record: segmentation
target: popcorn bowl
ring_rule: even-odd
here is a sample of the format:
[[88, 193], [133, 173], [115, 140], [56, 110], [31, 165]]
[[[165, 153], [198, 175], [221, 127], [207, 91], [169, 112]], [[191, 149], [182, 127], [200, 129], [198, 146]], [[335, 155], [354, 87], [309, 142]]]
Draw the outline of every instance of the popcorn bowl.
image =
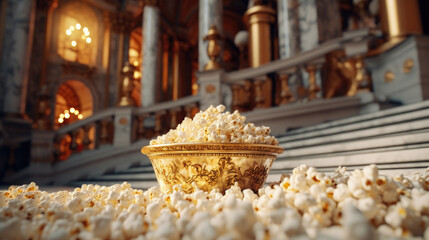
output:
[[213, 189], [217, 188], [223, 193], [232, 186], [236, 181], [241, 189], [250, 189], [256, 192], [264, 183], [266, 179], [273, 162], [279, 153], [283, 153], [284, 149], [278, 146], [262, 144], [226, 143], [176, 143], [172, 144], [150, 145], [142, 148], [141, 152], [149, 157], [155, 171], [156, 177], [162, 191], [167, 193], [172, 191], [174, 185], [182, 185], [182, 191], [189, 193], [193, 192], [196, 185], [199, 189], [210, 192]]

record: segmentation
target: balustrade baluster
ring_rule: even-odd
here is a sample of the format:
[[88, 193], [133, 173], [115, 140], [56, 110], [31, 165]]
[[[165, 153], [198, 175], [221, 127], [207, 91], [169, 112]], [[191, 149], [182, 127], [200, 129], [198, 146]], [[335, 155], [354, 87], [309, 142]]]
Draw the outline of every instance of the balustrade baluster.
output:
[[166, 111], [160, 111], [156, 113], [155, 114], [155, 134], [158, 135], [163, 134], [161, 133], [165, 132], [163, 124], [163, 118], [166, 113], [164, 112]]
[[240, 102], [240, 91], [242, 87], [240, 84], [233, 84], [231, 85], [232, 95], [232, 101], [231, 105], [232, 110], [239, 110]]
[[320, 88], [317, 84], [316, 79], [316, 71], [317, 69], [315, 65], [309, 65], [305, 67], [305, 70], [308, 72], [309, 76], [309, 84], [307, 92], [308, 92], [308, 97], [307, 97], [309, 101], [313, 100], [317, 98], [317, 94], [320, 90]]
[[137, 140], [143, 138], [144, 138], [145, 134], [145, 132], [144, 121], [147, 116], [146, 114], [142, 115], [137, 116]]
[[106, 144], [110, 142], [109, 133], [109, 127], [110, 121], [106, 119], [104, 119], [100, 121], [101, 126], [100, 133], [100, 145], [102, 145]]
[[83, 128], [83, 142], [82, 140], [83, 145], [83, 149], [89, 149], [89, 146], [91, 143], [92, 142], [89, 137], [89, 132], [92, 126], [90, 125], [85, 125]]
[[251, 110], [253, 106], [252, 93], [252, 82], [249, 80], [245, 80], [243, 84], [233, 84], [231, 87], [233, 94], [232, 107], [231, 105], [232, 110], [237, 110], [243, 112]]
[[262, 80], [255, 80], [254, 82], [255, 100], [255, 108], [263, 108], [264, 106], [265, 98], [263, 93], [263, 89], [264, 81]]
[[70, 147], [69, 147], [72, 152], [76, 151], [78, 147], [77, 138], [79, 134], [80, 129], [75, 129], [77, 130], [73, 130], [70, 134], [71, 138]]
[[180, 106], [179, 108], [176, 108], [170, 109], [170, 128], [173, 129], [177, 127], [179, 119], [178, 118], [178, 114], [181, 110]]
[[63, 137], [61, 136], [57, 136], [54, 141], [54, 161], [56, 162], [61, 160], [60, 158], [62, 154], [61, 147], [61, 142]]
[[194, 115], [199, 111], [198, 108], [197, 104], [195, 103], [191, 103], [193, 104], [189, 104], [185, 106], [184, 105], [185, 115], [185, 116], [189, 118], [193, 118]]
[[277, 99], [277, 104], [280, 105], [284, 105], [293, 101], [294, 101], [294, 98], [290, 90], [288, 82], [290, 75], [291, 74], [281, 74], [279, 77], [280, 86], [280, 90], [279, 95]]

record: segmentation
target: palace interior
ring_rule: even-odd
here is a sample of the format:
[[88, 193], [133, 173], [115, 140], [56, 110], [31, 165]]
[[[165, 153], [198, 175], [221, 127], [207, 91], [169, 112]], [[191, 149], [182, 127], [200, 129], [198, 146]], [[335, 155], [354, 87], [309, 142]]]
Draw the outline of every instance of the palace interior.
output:
[[34, 181], [42, 185], [74, 186], [83, 183], [111, 184], [126, 181], [138, 188], [147, 188], [157, 183], [149, 159], [139, 152], [153, 138], [174, 128], [186, 117], [190, 117], [212, 105], [224, 104], [228, 111], [240, 110], [254, 124], [269, 126], [285, 151], [275, 162], [267, 180], [277, 180], [281, 172], [289, 171], [299, 164], [305, 163], [329, 171], [340, 165], [355, 168], [365, 164], [377, 163], [382, 171], [396, 173], [429, 168], [429, 35], [428, 0], [418, 0], [158, 0], [3, 0], [0, 6], [0, 182], [4, 184], [20, 184]]

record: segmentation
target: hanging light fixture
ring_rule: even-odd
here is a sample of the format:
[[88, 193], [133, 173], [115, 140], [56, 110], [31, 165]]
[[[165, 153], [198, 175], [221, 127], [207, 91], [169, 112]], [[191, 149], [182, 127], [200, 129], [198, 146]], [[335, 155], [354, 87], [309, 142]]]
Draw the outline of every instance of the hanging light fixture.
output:
[[58, 117], [57, 121], [60, 125], [70, 123], [79, 120], [83, 119], [83, 116], [78, 109], [74, 107], [70, 107], [69, 109], [64, 110], [64, 112], [60, 113], [58, 116]]

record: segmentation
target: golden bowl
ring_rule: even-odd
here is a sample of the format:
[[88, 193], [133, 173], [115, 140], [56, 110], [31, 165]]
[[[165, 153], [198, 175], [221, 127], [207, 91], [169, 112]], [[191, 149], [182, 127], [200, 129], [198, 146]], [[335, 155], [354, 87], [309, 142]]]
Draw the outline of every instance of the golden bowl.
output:
[[250, 189], [256, 192], [264, 183], [274, 160], [278, 154], [284, 152], [283, 148], [277, 146], [261, 144], [248, 144], [232, 143], [228, 144], [218, 143], [178, 143], [175, 144], [149, 145], [142, 148], [141, 152], [149, 157], [154, 169], [160, 187], [163, 192], [171, 192], [174, 185], [182, 184], [182, 190], [188, 193], [193, 192], [195, 184], [200, 190], [209, 191], [217, 187], [223, 193], [228, 189], [236, 182], [243, 189]]

